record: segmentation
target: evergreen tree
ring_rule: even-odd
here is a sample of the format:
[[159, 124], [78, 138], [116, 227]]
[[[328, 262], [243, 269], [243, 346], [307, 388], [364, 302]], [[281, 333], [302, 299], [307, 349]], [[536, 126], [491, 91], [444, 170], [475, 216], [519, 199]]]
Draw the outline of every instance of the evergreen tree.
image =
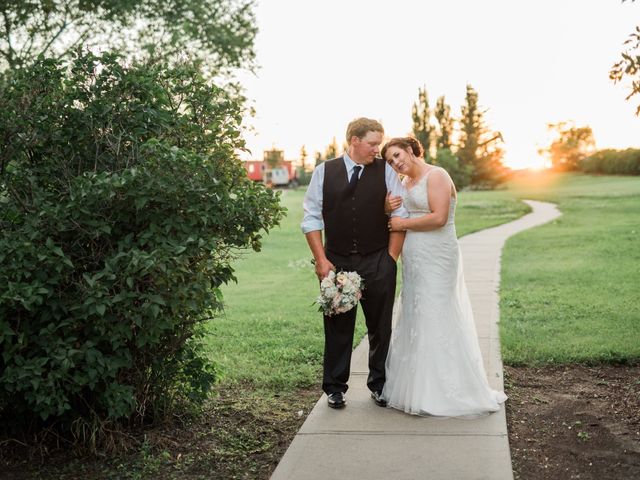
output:
[[273, 169], [281, 165], [284, 160], [284, 154], [283, 150], [279, 150], [274, 147], [270, 150], [265, 150], [263, 158], [264, 162], [269, 166], [269, 169]]
[[426, 87], [419, 88], [418, 97], [418, 101], [413, 104], [412, 109], [412, 117], [413, 125], [412, 130], [415, 137], [421, 144], [424, 150], [425, 160], [431, 158], [431, 146], [433, 142], [433, 137], [435, 130], [431, 123], [431, 113], [428, 98]]
[[[331, 143], [326, 147], [324, 153], [316, 152], [315, 157], [315, 165], [316, 167], [321, 163], [327, 160], [330, 160], [338, 157], [338, 146], [336, 138], [334, 136]], [[347, 146], [343, 146], [345, 151]]]
[[501, 132], [491, 132], [484, 123], [484, 112], [480, 110], [478, 102], [478, 94], [471, 85], [467, 85], [467, 91], [464, 104], [461, 109], [462, 117], [460, 121], [461, 128], [459, 145], [456, 154], [459, 160], [460, 167], [465, 169], [470, 168], [471, 172], [471, 184], [480, 188], [493, 188], [506, 179], [506, 169], [501, 162], [505, 152], [496, 144], [497, 140], [502, 140]]
[[442, 96], [438, 98], [434, 114], [439, 126], [439, 133], [436, 140], [436, 144], [437, 150], [444, 149], [451, 149], [451, 138], [453, 130], [453, 120], [450, 114], [450, 106], [445, 103], [445, 97]]
[[308, 155], [305, 144], [301, 148], [299, 156], [300, 162], [300, 164], [303, 169], [306, 169], [306, 166]]
[[458, 148], [456, 153], [461, 165], [475, 167], [477, 161], [478, 139], [483, 128], [482, 121], [482, 115], [478, 108], [478, 95], [471, 85], [467, 85], [467, 90], [464, 104], [461, 109], [460, 130], [460, 136]]
[[298, 165], [295, 170], [296, 174], [296, 177], [291, 183], [296, 186], [301, 185], [308, 185], [310, 181], [311, 175], [307, 168], [307, 163], [308, 155], [305, 144], [300, 149]]
[[338, 156], [338, 147], [337, 142], [335, 137], [333, 137], [331, 144], [329, 144], [325, 150], [324, 159], [329, 160], [335, 158]]
[[441, 148], [437, 150], [435, 164], [445, 169], [451, 177], [457, 189], [459, 190], [469, 185], [471, 179], [472, 169], [470, 166], [462, 167], [457, 156], [452, 152], [450, 148]]
[[508, 175], [508, 170], [503, 164], [504, 150], [499, 146], [498, 141], [503, 141], [501, 133], [497, 132], [488, 131], [482, 137], [482, 142], [479, 146], [478, 161], [472, 174], [471, 183], [477, 188], [488, 188], [492, 189], [507, 179]]

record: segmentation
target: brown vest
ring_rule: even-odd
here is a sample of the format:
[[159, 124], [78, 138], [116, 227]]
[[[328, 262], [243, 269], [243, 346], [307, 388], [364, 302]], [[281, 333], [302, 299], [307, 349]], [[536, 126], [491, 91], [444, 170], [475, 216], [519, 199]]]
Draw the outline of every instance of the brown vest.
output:
[[329, 251], [342, 255], [347, 255], [351, 253], [367, 254], [387, 247], [389, 242], [388, 218], [384, 212], [384, 205], [387, 191], [385, 179], [385, 162], [381, 159], [375, 159], [373, 163], [365, 166], [354, 192], [350, 192], [346, 169], [343, 158], [339, 157], [325, 162], [325, 173], [323, 187], [323, 204], [322, 211], [325, 235], [325, 248]]

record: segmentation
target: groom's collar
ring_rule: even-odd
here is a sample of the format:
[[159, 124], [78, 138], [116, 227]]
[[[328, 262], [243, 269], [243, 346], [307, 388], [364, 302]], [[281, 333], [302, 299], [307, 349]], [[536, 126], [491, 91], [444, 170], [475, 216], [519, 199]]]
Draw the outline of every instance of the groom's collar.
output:
[[351, 159], [346, 151], [343, 154], [343, 159], [347, 172], [351, 172], [354, 166], [359, 165]]

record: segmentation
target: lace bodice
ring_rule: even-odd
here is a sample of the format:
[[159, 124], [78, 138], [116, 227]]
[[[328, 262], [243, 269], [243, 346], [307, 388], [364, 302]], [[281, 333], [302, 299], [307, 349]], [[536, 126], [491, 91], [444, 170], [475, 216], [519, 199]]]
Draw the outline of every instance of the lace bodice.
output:
[[[405, 189], [405, 193], [403, 195], [403, 203], [411, 218], [421, 216], [427, 213], [431, 213], [428, 197], [428, 177], [435, 169], [441, 167], [436, 167], [423, 176], [413, 187]], [[456, 198], [452, 196], [450, 204], [447, 225], [455, 224], [455, 218]]]

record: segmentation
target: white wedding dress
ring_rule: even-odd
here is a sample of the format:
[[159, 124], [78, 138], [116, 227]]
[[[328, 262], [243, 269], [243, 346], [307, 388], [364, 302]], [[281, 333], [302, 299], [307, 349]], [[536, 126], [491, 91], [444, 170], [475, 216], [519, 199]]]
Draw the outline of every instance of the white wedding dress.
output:
[[[462, 258], [456, 235], [454, 220], [456, 201], [452, 196], [447, 224], [435, 230], [422, 232], [407, 231], [402, 253], [403, 274], [402, 289], [394, 311], [394, 326], [389, 353], [386, 362], [386, 381], [382, 395], [389, 406], [411, 414], [441, 416], [475, 416], [497, 411], [507, 398], [504, 393], [492, 390], [488, 383], [477, 338], [472, 309], [463, 275]], [[427, 192], [427, 181], [432, 169], [403, 195], [403, 203], [412, 218], [430, 213]]]

